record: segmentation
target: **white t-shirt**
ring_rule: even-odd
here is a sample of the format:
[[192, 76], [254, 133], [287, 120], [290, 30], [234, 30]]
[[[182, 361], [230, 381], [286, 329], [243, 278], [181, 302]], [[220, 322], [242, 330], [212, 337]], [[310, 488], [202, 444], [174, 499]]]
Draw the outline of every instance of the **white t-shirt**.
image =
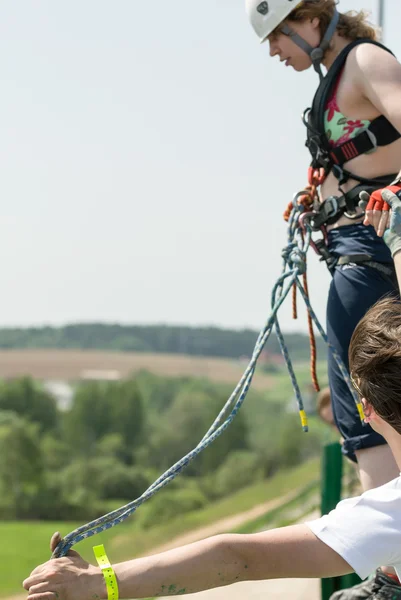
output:
[[305, 523], [317, 537], [341, 556], [351, 566], [362, 580], [382, 565], [393, 566], [401, 580], [401, 476], [378, 488], [364, 492], [361, 496], [341, 501], [333, 511], [317, 520]]

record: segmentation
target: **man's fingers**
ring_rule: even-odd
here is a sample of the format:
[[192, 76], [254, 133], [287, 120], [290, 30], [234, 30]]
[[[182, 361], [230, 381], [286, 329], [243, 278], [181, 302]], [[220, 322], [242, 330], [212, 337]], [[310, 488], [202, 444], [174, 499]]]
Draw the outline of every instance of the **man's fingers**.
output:
[[53, 552], [61, 541], [62, 540], [61, 535], [59, 532], [55, 532], [52, 536], [50, 542], [50, 548], [51, 552]]
[[30, 588], [29, 587], [29, 584], [28, 587], [25, 587], [25, 583], [25, 582], [29, 582], [31, 579], [35, 578], [40, 577], [44, 570], [47, 564], [48, 563], [43, 563], [45, 564], [39, 565], [31, 572], [31, 573], [29, 577], [24, 580], [23, 585], [25, 588], [26, 589]]
[[29, 589], [38, 584], [43, 582], [43, 581], [46, 577], [42, 574], [41, 576], [40, 572], [35, 569], [28, 578], [23, 581], [23, 585], [24, 589], [28, 591]]
[[53, 592], [43, 592], [39, 593], [29, 594], [26, 600], [62, 600], [59, 595], [55, 595], [57, 594]]
[[[50, 591], [49, 589], [50, 585], [48, 581], [41, 582], [30, 586], [28, 591], [30, 596], [31, 595], [32, 595], [45, 592]], [[53, 591], [55, 590], [50, 590]]]

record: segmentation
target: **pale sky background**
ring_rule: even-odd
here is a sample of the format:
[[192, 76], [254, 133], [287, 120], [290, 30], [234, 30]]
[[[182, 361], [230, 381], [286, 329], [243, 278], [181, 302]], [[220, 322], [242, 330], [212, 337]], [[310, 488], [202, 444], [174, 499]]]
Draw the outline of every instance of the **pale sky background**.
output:
[[[131, 323], [160, 323], [260, 328], [270, 312], [270, 290], [281, 269], [280, 256], [287, 232], [281, 214], [294, 193], [305, 184], [308, 162], [300, 113], [309, 105], [318, 81], [314, 71], [298, 74], [268, 56], [268, 45], [260, 46], [246, 18], [243, 0], [0, 0], [1, 93], [0, 98], [0, 259], [1, 263], [0, 326], [97, 321]], [[309, 274], [312, 302], [323, 323], [329, 275], [311, 252]], [[401, 57], [401, 2], [387, 0], [385, 42]], [[371, 0], [341, 0], [340, 10], [367, 8], [376, 19], [378, 2]], [[305, 316], [293, 323], [288, 302], [280, 314], [285, 330], [306, 330]]]

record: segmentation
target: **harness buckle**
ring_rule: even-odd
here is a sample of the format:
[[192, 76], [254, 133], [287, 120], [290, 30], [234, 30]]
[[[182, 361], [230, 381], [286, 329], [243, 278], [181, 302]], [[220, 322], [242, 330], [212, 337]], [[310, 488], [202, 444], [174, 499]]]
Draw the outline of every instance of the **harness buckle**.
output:
[[329, 196], [319, 207], [314, 213], [311, 217], [311, 226], [314, 231], [318, 231], [322, 229], [322, 225], [330, 219], [338, 214], [340, 208], [339, 205], [338, 198], [335, 196]]
[[330, 196], [323, 202], [326, 214], [328, 219], [336, 215], [339, 209], [338, 197], [334, 196]]
[[310, 237], [310, 245], [319, 257], [319, 260], [325, 262], [331, 274], [333, 274], [338, 259], [329, 252], [327, 245], [327, 233], [324, 226], [314, 229], [312, 222], [314, 214], [311, 210], [310, 212], [306, 212], [300, 215], [299, 219], [299, 223], [304, 233], [306, 233], [306, 225], [305, 221], [308, 221], [308, 226], [314, 231], [320, 231], [322, 235], [321, 239], [314, 240]]
[[376, 151], [378, 147], [378, 141], [376, 136], [370, 129], [366, 129], [365, 132], [367, 135], [369, 139], [372, 144], [372, 148], [364, 153], [365, 154], [370, 154]]
[[333, 163], [332, 167], [332, 171], [334, 175], [338, 180], [339, 182], [339, 186], [340, 186], [346, 183], [349, 179], [349, 174], [345, 173], [341, 166]]

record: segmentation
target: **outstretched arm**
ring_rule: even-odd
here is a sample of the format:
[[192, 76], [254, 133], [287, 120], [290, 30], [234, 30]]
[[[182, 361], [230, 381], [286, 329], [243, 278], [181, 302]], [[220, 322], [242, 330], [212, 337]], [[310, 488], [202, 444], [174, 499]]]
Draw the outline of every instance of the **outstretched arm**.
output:
[[[306, 525], [296, 525], [255, 534], [226, 534], [213, 537], [156, 555], [124, 562], [114, 566], [121, 598], [142, 598], [158, 596], [181, 595], [227, 585], [241, 581], [277, 578], [328, 577], [351, 573], [352, 569], [342, 557], [315, 536]], [[90, 600], [107, 598], [106, 588], [99, 570], [87, 563], [75, 552], [74, 556], [51, 560], [33, 571], [30, 577], [24, 581], [24, 588], [29, 591], [28, 600]]]

